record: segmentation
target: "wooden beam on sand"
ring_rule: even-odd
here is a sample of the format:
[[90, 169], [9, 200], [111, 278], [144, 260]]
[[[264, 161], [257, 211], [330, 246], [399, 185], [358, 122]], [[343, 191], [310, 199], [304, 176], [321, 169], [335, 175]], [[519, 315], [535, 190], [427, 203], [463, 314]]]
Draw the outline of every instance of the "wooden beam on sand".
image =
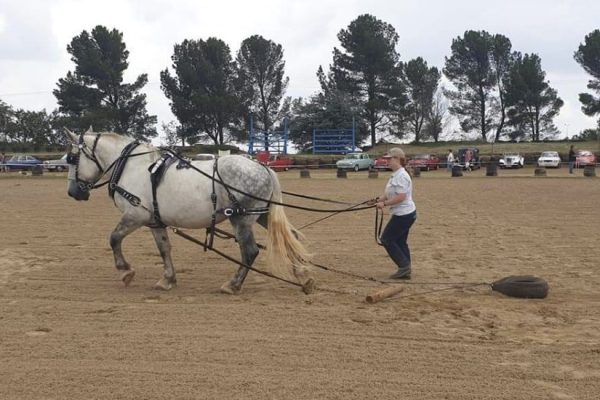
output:
[[394, 285], [374, 292], [366, 296], [366, 303], [373, 304], [395, 295], [399, 293], [404, 290], [404, 286], [400, 285]]

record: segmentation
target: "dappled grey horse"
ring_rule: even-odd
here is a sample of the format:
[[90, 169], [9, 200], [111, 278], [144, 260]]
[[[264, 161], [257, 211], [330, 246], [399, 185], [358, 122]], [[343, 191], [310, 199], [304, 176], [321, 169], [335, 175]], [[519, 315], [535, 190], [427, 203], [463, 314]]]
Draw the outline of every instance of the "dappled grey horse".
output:
[[[128, 286], [136, 273], [123, 256], [121, 249], [122, 239], [142, 226], [150, 227], [164, 264], [164, 275], [155, 285], [156, 289], [169, 290], [176, 282], [176, 275], [170, 255], [171, 249], [166, 227], [189, 228], [209, 228], [229, 218], [241, 252], [241, 262], [251, 267], [259, 252], [252, 229], [253, 224], [257, 222], [268, 230], [267, 247], [270, 254], [271, 274], [291, 276], [289, 269], [305, 289], [314, 284], [307, 267], [308, 254], [299, 240], [299, 234], [288, 221], [282, 206], [269, 201], [281, 202], [282, 194], [276, 173], [258, 163], [237, 155], [220, 157], [215, 169], [215, 160], [189, 162], [205, 174], [188, 167], [186, 160], [166, 167], [166, 159], [162, 150], [149, 145], [137, 143], [131, 138], [113, 133], [95, 133], [89, 131], [79, 136], [67, 131], [68, 140], [72, 143], [69, 158], [71, 163], [68, 195], [77, 200], [88, 200], [91, 189], [98, 186], [98, 182], [111, 175], [109, 190], [116, 206], [122, 212], [122, 218], [110, 236], [110, 244], [113, 251], [116, 268], [121, 272], [121, 280]], [[240, 266], [235, 276], [221, 287], [222, 292], [232, 294], [239, 293], [249, 268]], [[151, 183], [152, 166], [157, 166], [157, 162], [165, 164], [165, 169], [158, 185]], [[262, 208], [265, 213], [257, 214], [214, 212], [228, 208], [230, 210], [258, 210]], [[229, 190], [218, 181], [230, 185]]]

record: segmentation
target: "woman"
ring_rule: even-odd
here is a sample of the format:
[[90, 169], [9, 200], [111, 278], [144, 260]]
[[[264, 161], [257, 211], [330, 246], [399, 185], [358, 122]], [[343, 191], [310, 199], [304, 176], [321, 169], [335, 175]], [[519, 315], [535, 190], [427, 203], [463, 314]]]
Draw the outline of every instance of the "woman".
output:
[[571, 145], [570, 148], [568, 155], [568, 160], [569, 174], [573, 174], [573, 168], [575, 167], [576, 161], [576, 154], [574, 149], [574, 145]]
[[387, 252], [399, 269], [389, 277], [392, 279], [411, 279], [411, 260], [410, 251], [407, 242], [409, 231], [416, 219], [416, 208], [412, 198], [412, 180], [405, 168], [406, 164], [406, 158], [404, 152], [399, 148], [393, 148], [389, 151], [390, 157], [389, 164], [393, 173], [386, 185], [384, 194], [376, 199], [376, 205], [380, 210], [388, 206], [391, 217], [380, 239]]

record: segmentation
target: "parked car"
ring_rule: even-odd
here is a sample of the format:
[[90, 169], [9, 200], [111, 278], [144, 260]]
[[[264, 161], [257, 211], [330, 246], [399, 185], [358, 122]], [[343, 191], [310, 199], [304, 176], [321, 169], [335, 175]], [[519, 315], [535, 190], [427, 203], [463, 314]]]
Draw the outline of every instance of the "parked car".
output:
[[341, 149], [341, 154], [357, 153], [361, 153], [363, 152], [361, 148], [354, 146], [347, 146]]
[[561, 159], [557, 151], [544, 151], [540, 156], [537, 161], [537, 165], [540, 167], [548, 167], [559, 168], [561, 165]]
[[47, 160], [43, 162], [43, 166], [49, 171], [53, 171], [60, 172], [67, 170], [68, 170], [69, 165], [67, 162], [67, 154], [65, 154], [59, 159], [51, 160]]
[[351, 169], [357, 171], [371, 168], [373, 165], [373, 161], [367, 153], [349, 153], [342, 159], [336, 162], [336, 167], [339, 169]]
[[286, 171], [294, 164], [294, 160], [287, 155], [281, 154], [271, 154], [266, 164], [268, 166], [272, 169], [277, 172]]
[[575, 164], [577, 168], [591, 165], [595, 165], [597, 161], [596, 157], [593, 152], [586, 150], [580, 150], [576, 152], [576, 164]]
[[29, 155], [14, 155], [8, 159], [3, 165], [3, 166], [6, 171], [17, 170], [31, 170], [34, 166], [43, 164], [41, 160]]
[[[460, 165], [464, 170], [469, 169], [479, 169], [481, 166], [480, 162], [479, 149], [477, 148], [460, 148], [457, 153], [457, 157], [454, 165]], [[467, 164], [466, 159], [467, 154], [471, 155], [470, 156], [470, 160]]]
[[268, 151], [262, 150], [256, 153], [255, 156], [256, 161], [257, 161], [262, 164], [267, 164], [271, 155], [272, 154]]
[[524, 157], [517, 153], [504, 153], [502, 157], [499, 161], [499, 168], [523, 168], [524, 164]]
[[408, 161], [408, 165], [414, 168], [418, 168], [421, 170], [429, 171], [430, 170], [437, 170], [439, 167], [440, 161], [438, 157], [432, 154], [420, 154], [416, 155]]
[[389, 165], [389, 161], [391, 157], [387, 152], [386, 154], [385, 154], [381, 157], [377, 158], [374, 162], [373, 167], [374, 169], [383, 170], [391, 170], [391, 168]]

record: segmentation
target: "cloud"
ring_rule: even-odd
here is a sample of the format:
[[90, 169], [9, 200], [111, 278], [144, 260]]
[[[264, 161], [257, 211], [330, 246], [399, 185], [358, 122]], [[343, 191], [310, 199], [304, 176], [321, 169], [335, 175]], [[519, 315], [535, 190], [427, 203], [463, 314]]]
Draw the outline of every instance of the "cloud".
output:
[[569, 134], [595, 125], [594, 119], [582, 115], [577, 93], [588, 91], [585, 86], [589, 78], [573, 59], [573, 53], [589, 32], [599, 28], [600, 2], [588, 0], [509, 0], [493, 3], [470, 0], [441, 1], [429, 0], [405, 0], [393, 2], [388, 0], [290, 0], [286, 1], [272, 0], [176, 0], [93, 0], [0, 0], [0, 95], [22, 93], [0, 98], [16, 107], [51, 110], [57, 105], [51, 92], [59, 78], [75, 68], [66, 49], [67, 44], [84, 30], [90, 31], [98, 24], [121, 31], [130, 54], [125, 80], [131, 82], [141, 73], [148, 73], [149, 83], [144, 90], [148, 96], [148, 109], [164, 123], [174, 119], [160, 86], [159, 75], [161, 70], [170, 67], [173, 46], [185, 39], [205, 39], [212, 36], [223, 40], [229, 45], [234, 58], [242, 40], [252, 35], [259, 34], [283, 46], [286, 64], [286, 74], [291, 78], [287, 95], [306, 97], [318, 90], [316, 71], [320, 65], [327, 69], [332, 60], [332, 49], [339, 46], [336, 34], [361, 14], [368, 13], [394, 26], [400, 37], [398, 49], [403, 62], [421, 56], [431, 65], [442, 69], [453, 39], [470, 29], [503, 34], [511, 40], [514, 50], [539, 54], [548, 78], [566, 104], [556, 122], [559, 126], [569, 124]]
[[1, 46], [0, 61], [11, 60], [23, 60], [27, 61], [34, 60], [53, 61], [57, 59], [58, 47], [52, 36], [50, 23], [48, 17], [50, 4], [42, 1], [36, 2], [35, 7], [23, 7], [22, 2], [15, 2], [3, 1], [0, 10], [0, 40]]

